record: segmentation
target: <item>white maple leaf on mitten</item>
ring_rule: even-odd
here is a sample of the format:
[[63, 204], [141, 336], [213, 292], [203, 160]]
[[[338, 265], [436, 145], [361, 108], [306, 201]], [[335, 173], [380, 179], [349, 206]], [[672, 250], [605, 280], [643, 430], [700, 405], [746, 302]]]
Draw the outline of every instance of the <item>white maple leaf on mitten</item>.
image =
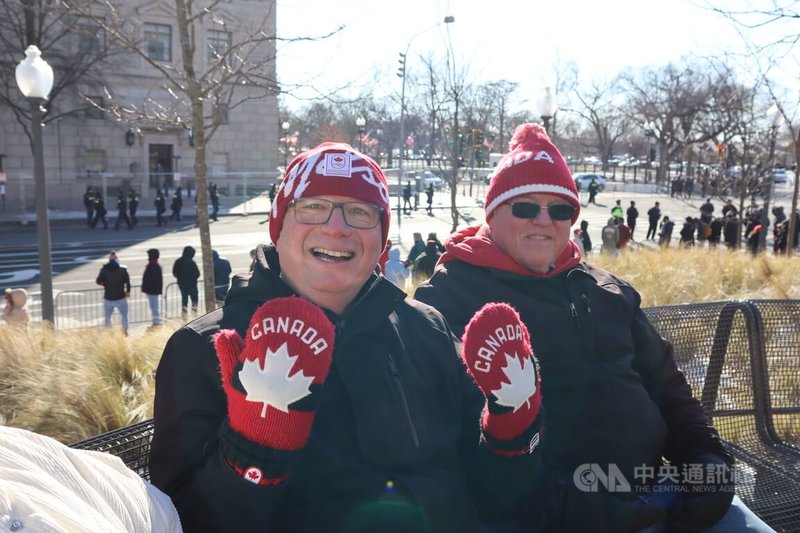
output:
[[242, 369], [239, 373], [239, 378], [247, 393], [246, 400], [253, 402], [260, 402], [264, 404], [260, 417], [265, 418], [268, 404], [283, 412], [288, 412], [290, 404], [305, 397], [310, 394], [309, 386], [313, 381], [313, 377], [305, 375], [302, 370], [290, 377], [290, 373], [298, 356], [290, 356], [287, 347], [287, 343], [283, 343], [274, 353], [269, 347], [266, 351], [263, 369], [259, 365], [258, 360], [245, 360]]
[[506, 364], [503, 371], [510, 383], [501, 382], [499, 390], [491, 390], [497, 399], [496, 404], [508, 407], [512, 407], [516, 411], [520, 409], [523, 405], [528, 404], [530, 399], [536, 392], [536, 374], [535, 363], [529, 358], [520, 359], [515, 355], [504, 353]]

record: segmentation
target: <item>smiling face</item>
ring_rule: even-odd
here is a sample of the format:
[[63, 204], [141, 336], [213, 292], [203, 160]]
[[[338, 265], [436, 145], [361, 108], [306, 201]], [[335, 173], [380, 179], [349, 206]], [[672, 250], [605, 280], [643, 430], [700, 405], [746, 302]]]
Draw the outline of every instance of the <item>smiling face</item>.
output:
[[[323, 224], [302, 224], [295, 221], [294, 206], [287, 209], [276, 247], [280, 257], [281, 276], [297, 293], [318, 305], [339, 314], [343, 312], [359, 291], [375, 268], [384, 243], [380, 223], [372, 229], [354, 229], [347, 225], [340, 208], [334, 208], [329, 220]], [[318, 197], [333, 202], [358, 201], [351, 197], [326, 195]]]
[[566, 200], [557, 196], [546, 194], [531, 194], [513, 198], [513, 202], [532, 202], [541, 206], [542, 210], [535, 219], [514, 218], [510, 204], [503, 204], [496, 209], [488, 222], [494, 244], [514, 259], [520, 266], [537, 273], [547, 273], [568, 243], [571, 221], [557, 221], [550, 219], [546, 207], [553, 204], [569, 204]]

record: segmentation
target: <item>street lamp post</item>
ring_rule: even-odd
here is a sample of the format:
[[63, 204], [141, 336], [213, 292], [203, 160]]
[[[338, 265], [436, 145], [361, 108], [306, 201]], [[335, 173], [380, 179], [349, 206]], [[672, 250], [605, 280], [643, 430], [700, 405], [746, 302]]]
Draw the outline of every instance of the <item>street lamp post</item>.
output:
[[759, 233], [759, 251], [764, 251], [766, 248], [766, 231], [769, 220], [768, 216], [774, 185], [773, 169], [774, 165], [774, 156], [778, 130], [784, 121], [783, 116], [777, 105], [773, 104], [767, 111], [767, 117], [770, 121], [769, 130], [769, 146], [768, 163], [766, 166], [767, 178], [765, 199], [761, 215], [761, 230]]
[[401, 200], [403, 185], [404, 156], [405, 142], [405, 98], [406, 76], [406, 61], [409, 50], [412, 43], [418, 36], [442, 24], [449, 24], [455, 21], [454, 16], [446, 16], [442, 21], [428, 28], [422, 30], [412, 36], [407, 45], [404, 53], [400, 53], [400, 66], [396, 75], [402, 79], [401, 92], [400, 137], [400, 148], [398, 166], [398, 184], [397, 207], [398, 236], [397, 241], [400, 242], [400, 231], [402, 219], [401, 204]]
[[545, 93], [539, 101], [539, 109], [544, 128], [550, 137], [550, 123], [556, 111], [556, 105], [555, 98], [551, 91], [550, 87], [545, 87]]
[[644, 126], [645, 128], [645, 134], [647, 141], [647, 149], [648, 151], [646, 161], [645, 182], [647, 183], [651, 182], [652, 166], [655, 161], [656, 149], [655, 143], [656, 135], [656, 125], [651, 121], [647, 121]]
[[17, 85], [24, 96], [28, 99], [31, 109], [31, 129], [33, 145], [35, 196], [41, 295], [42, 321], [54, 323], [54, 314], [50, 235], [47, 205], [47, 192], [45, 180], [43, 151], [42, 122], [44, 112], [42, 105], [47, 99], [54, 83], [53, 71], [49, 64], [41, 58], [41, 53], [37, 46], [31, 44], [25, 51], [26, 57], [17, 65], [15, 73]]
[[290, 125], [290, 121], [284, 121], [281, 125], [284, 137], [284, 171], [285, 173], [288, 163], [288, 141]]
[[358, 136], [358, 140], [359, 152], [363, 152], [363, 136], [365, 132], [366, 119], [362, 116], [358, 116], [355, 120]]

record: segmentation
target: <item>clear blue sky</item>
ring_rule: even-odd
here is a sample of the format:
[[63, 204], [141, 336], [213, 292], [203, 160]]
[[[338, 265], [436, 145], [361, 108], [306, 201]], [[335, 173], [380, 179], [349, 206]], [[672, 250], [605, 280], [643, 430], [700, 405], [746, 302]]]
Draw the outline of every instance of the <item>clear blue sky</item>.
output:
[[[378, 0], [278, 0], [278, 36], [285, 37], [320, 35], [344, 24], [342, 33], [322, 43], [291, 44], [280, 48], [278, 58], [278, 79], [287, 84], [310, 82], [324, 90], [350, 84], [354, 89], [372, 86], [377, 69], [379, 92], [399, 94], [400, 81], [395, 75], [398, 53], [404, 50], [414, 36], [408, 59], [409, 71], [420, 66], [419, 55], [438, 50], [442, 58], [448, 45], [444, 25], [424, 32], [448, 15], [455, 16], [455, 22], [447, 26], [458, 66], [468, 64], [473, 82], [506, 79], [520, 83], [520, 96], [534, 106], [545, 86], [553, 85], [555, 68], [560, 63], [575, 61], [583, 78], [611, 78], [624, 68], [662, 65], [688, 54], [707, 55], [743, 51], [743, 43], [731, 23], [706, 8], [704, 0], [664, 0], [657, 2], [646, 0], [566, 0], [543, 3], [523, 0], [493, 0], [488, 2], [445, 0], [404, 0], [400, 3]], [[716, 4], [741, 5], [743, 0], [715, 0]], [[285, 101], [292, 109], [304, 104], [291, 97]], [[303, 96], [313, 96], [313, 91], [300, 91]]]

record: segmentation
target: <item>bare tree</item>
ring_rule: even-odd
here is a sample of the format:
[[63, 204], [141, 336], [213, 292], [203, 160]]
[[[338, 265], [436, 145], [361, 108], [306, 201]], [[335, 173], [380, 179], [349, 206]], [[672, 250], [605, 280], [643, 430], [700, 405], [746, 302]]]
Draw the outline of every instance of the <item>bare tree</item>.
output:
[[[229, 15], [224, 3], [217, 1], [198, 4], [191, 0], [174, 0], [172, 7], [177, 25], [181, 54], [175, 64], [152, 58], [143, 44], [139, 25], [133, 22], [129, 8], [106, 1], [101, 11], [96, 8], [90, 9], [71, 0], [64, 2], [74, 12], [93, 19], [114, 40], [157, 72], [161, 78], [154, 90], [162, 96], [139, 103], [115, 101], [112, 94], [108, 110], [123, 122], [149, 124], [153, 127], [184, 128], [191, 131], [194, 148], [194, 168], [196, 179], [197, 218], [203, 258], [204, 293], [207, 312], [214, 308], [214, 276], [208, 215], [207, 182], [207, 145], [218, 128], [226, 122], [227, 114], [246, 103], [276, 96], [280, 90], [275, 71], [276, 39], [274, 4], [269, 1], [259, 17], [236, 20]], [[216, 28], [218, 38], [204, 47], [203, 33], [209, 28]]]
[[616, 142], [630, 129], [631, 121], [627, 112], [620, 108], [620, 96], [617, 81], [604, 82], [592, 81], [586, 90], [575, 89], [573, 93], [578, 105], [573, 109], [564, 110], [570, 111], [588, 123], [593, 131], [596, 138], [596, 147], [601, 155], [604, 170], [608, 169], [608, 162], [614, 152]]
[[[778, 108], [785, 121], [792, 138], [795, 150], [795, 161], [800, 163], [800, 126], [798, 122], [800, 103], [795, 95], [789, 96], [780, 93], [770, 75], [779, 63], [795, 51], [800, 40], [800, 33], [797, 28], [800, 17], [800, 10], [795, 2], [789, 3], [769, 0], [761, 3], [746, 3], [742, 9], [735, 9], [728, 5], [718, 6], [716, 1], [707, 1], [706, 5], [712, 10], [729, 20], [739, 32], [745, 42], [749, 45], [751, 59], [753, 59], [773, 102]], [[796, 245], [798, 196], [800, 192], [800, 167], [796, 166], [791, 211], [789, 215], [788, 241], [787, 246], [788, 253], [792, 253]], [[755, 37], [759, 34], [767, 34], [760, 45], [755, 43]], [[796, 61], [791, 61], [793, 71], [790, 76], [795, 77]]]
[[[0, 69], [0, 105], [10, 109], [25, 132], [32, 147], [29, 107], [16, 85], [14, 66], [22, 59], [24, 50], [31, 44], [37, 45], [54, 70], [54, 84], [47, 101], [43, 103], [45, 123], [64, 116], [82, 112], [90, 108], [90, 103], [81, 99], [80, 87], [102, 83], [102, 70], [115, 68], [114, 59], [120, 50], [107, 41], [101, 27], [90, 18], [77, 16], [62, 3], [39, 0], [0, 0], [0, 63], [5, 67]], [[67, 103], [71, 97], [81, 103], [76, 108], [74, 102]], [[60, 110], [58, 105], [61, 100], [66, 101]], [[84, 3], [88, 8], [93, 4], [90, 0]]]
[[732, 89], [728, 69], [718, 67], [712, 60], [702, 64], [678, 66], [671, 64], [658, 69], [646, 69], [637, 74], [629, 72], [622, 74], [621, 80], [629, 95], [632, 116], [642, 125], [649, 124], [653, 129], [661, 156], [657, 173], [657, 182], [665, 181], [669, 163], [674, 160], [684, 161], [687, 148], [712, 140], [723, 132], [731, 129], [732, 124], [731, 117], [726, 108], [730, 95], [735, 93]]

